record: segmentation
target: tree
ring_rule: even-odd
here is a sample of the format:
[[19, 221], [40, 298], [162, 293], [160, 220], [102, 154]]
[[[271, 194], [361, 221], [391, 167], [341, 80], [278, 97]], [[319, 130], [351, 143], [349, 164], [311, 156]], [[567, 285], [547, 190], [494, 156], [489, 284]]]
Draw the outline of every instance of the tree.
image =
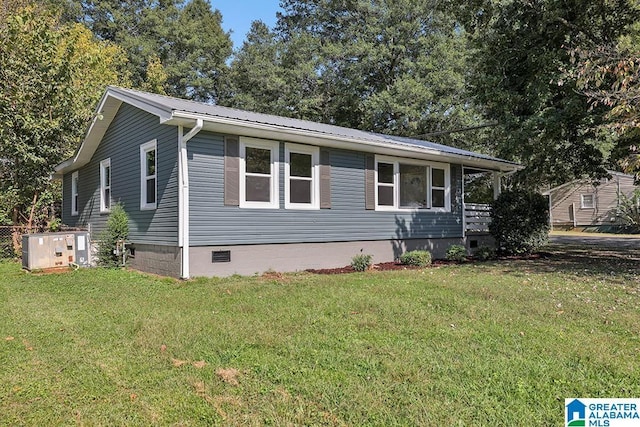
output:
[[591, 101], [594, 108], [602, 105], [609, 108], [605, 125], [621, 136], [612, 154], [612, 160], [629, 173], [635, 173], [638, 181], [640, 178], [640, 24], [631, 25], [630, 31], [614, 43], [597, 46], [590, 49], [584, 49], [578, 48], [573, 51], [576, 68], [571, 70], [571, 76], [577, 78], [577, 85]]
[[247, 110], [310, 120], [328, 121], [323, 109], [325, 97], [320, 88], [321, 80], [317, 72], [318, 62], [314, 56], [315, 40], [305, 35], [298, 35], [286, 42], [273, 32], [261, 21], [254, 21], [245, 41], [241, 49], [232, 60], [226, 94], [219, 100], [221, 104]]
[[125, 2], [117, 0], [90, 0], [83, 3], [83, 14], [78, 17], [99, 39], [113, 41], [125, 50], [128, 61], [128, 68], [133, 86], [168, 94], [174, 96], [209, 102], [217, 101], [221, 88], [220, 84], [227, 69], [226, 62], [232, 52], [232, 43], [229, 35], [221, 29], [222, 16], [218, 10], [213, 11], [207, 0], [191, 0], [185, 4], [183, 0], [137, 0]]
[[348, 1], [326, 0], [283, 0], [276, 29], [271, 33], [264, 25], [254, 25], [251, 34], [230, 67], [235, 80], [243, 83], [234, 89], [234, 96], [221, 100], [231, 105], [242, 103], [255, 106], [264, 112], [275, 112], [289, 116], [321, 121], [344, 126], [399, 135], [412, 136], [475, 124], [479, 118], [464, 94], [467, 53], [466, 40], [451, 15], [437, 8], [439, 2], [434, 0], [356, 0]]
[[92, 115], [92, 109], [107, 84], [127, 84], [118, 74], [124, 64], [121, 49], [109, 43], [95, 41], [91, 33], [81, 25], [61, 25], [57, 15], [43, 8], [24, 2], [1, 16], [0, 27], [0, 87], [0, 190], [5, 196], [2, 201], [8, 203], [0, 209], [9, 212], [12, 223], [34, 224], [38, 218], [39, 201], [48, 197], [47, 193], [55, 190], [50, 180], [54, 166], [70, 155], [84, 133]]
[[468, 33], [474, 50], [474, 58], [470, 81], [476, 103], [482, 105], [487, 119], [499, 123], [492, 136], [496, 142], [497, 155], [526, 164], [526, 169], [519, 174], [520, 182], [528, 186], [552, 185], [585, 175], [597, 178], [605, 174], [604, 166], [611, 147], [608, 135], [600, 133], [599, 126], [604, 120], [606, 109], [601, 106], [589, 106], [587, 98], [578, 92], [576, 78], [564, 78], [564, 70], [571, 68], [571, 48], [606, 44], [617, 39], [640, 14], [633, 0], [591, 0], [583, 1], [535, 0], [527, 1], [467, 0], [458, 2], [458, 15]]

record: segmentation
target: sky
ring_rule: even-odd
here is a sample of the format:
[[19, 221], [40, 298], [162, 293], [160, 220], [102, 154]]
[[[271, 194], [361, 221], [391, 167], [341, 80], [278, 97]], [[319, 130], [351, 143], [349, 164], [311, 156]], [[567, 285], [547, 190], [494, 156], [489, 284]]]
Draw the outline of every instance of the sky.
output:
[[226, 31], [232, 31], [231, 36], [233, 43], [234, 50], [239, 49], [246, 37], [247, 32], [250, 30], [251, 24], [254, 20], [261, 20], [272, 29], [276, 22], [276, 13], [279, 9], [279, 0], [210, 0], [213, 9], [218, 9], [222, 15], [222, 28]]

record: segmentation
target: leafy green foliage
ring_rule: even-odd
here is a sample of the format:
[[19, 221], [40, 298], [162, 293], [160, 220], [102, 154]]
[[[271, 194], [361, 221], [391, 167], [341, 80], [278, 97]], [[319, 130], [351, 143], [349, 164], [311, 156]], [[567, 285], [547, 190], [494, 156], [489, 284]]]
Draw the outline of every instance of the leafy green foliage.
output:
[[502, 193], [492, 204], [492, 219], [489, 225], [489, 231], [496, 241], [497, 248], [500, 253], [511, 255], [530, 254], [548, 242], [549, 222], [548, 202], [545, 197], [537, 193], [523, 190], [510, 190]]
[[127, 69], [134, 86], [160, 93], [207, 102], [216, 101], [221, 90], [220, 86], [227, 68], [226, 62], [232, 52], [232, 43], [229, 36], [221, 28], [222, 17], [218, 10], [212, 10], [209, 2], [205, 0], [169, 0], [165, 1], [137, 0], [124, 2], [117, 0], [91, 0], [83, 3], [83, 13], [77, 17], [99, 38], [116, 43], [124, 49], [128, 62]]
[[640, 232], [640, 189], [636, 189], [629, 197], [624, 194], [620, 194], [617, 210], [617, 215], [630, 230], [634, 232]]
[[481, 261], [485, 261], [493, 259], [495, 259], [497, 254], [495, 249], [489, 246], [486, 245], [482, 245], [476, 249], [474, 253], [474, 257]]
[[117, 267], [122, 265], [123, 256], [122, 251], [123, 250], [122, 243], [127, 241], [129, 234], [129, 218], [121, 203], [116, 203], [111, 207], [111, 211], [107, 220], [105, 229], [99, 237], [98, 242], [98, 252], [97, 250], [98, 265], [105, 267]]
[[625, 172], [635, 174], [636, 179], [640, 180], [640, 150], [637, 143], [640, 138], [640, 106], [638, 102], [640, 95], [640, 23], [636, 22], [628, 27], [629, 31], [616, 41], [587, 48], [576, 48], [572, 51], [575, 67], [567, 72], [571, 77], [577, 79], [577, 86], [590, 100], [595, 108], [601, 104], [609, 109], [604, 127], [612, 129], [621, 136], [612, 154], [611, 164], [622, 167]]
[[638, 20], [640, 11], [637, 2], [632, 0], [566, 2], [557, 0], [515, 1], [482, 0], [464, 1], [457, 2], [460, 7], [459, 15], [464, 27], [470, 35], [474, 52], [469, 82], [477, 103], [483, 106], [487, 119], [498, 122], [487, 144], [495, 145], [496, 155], [523, 163], [527, 168], [516, 176], [520, 182], [534, 188], [547, 184], [555, 185], [588, 175], [596, 179], [606, 175], [604, 164], [611, 148], [609, 137], [598, 131], [598, 125], [602, 123], [607, 112], [606, 107], [589, 105], [588, 99], [578, 89], [575, 78], [567, 78], [563, 70], [572, 69], [570, 48], [607, 44], [614, 41], [628, 29], [628, 25]]
[[465, 261], [467, 256], [467, 251], [465, 247], [457, 244], [452, 244], [447, 250], [445, 254], [445, 258], [450, 261], [461, 262]]
[[232, 106], [397, 135], [415, 136], [443, 129], [457, 128], [476, 123], [479, 116], [464, 94], [464, 76], [468, 70], [466, 40], [450, 14], [440, 10], [436, 1], [403, 0], [391, 2], [373, 2], [361, 0], [350, 2], [330, 2], [323, 0], [287, 0], [280, 3], [284, 12], [279, 14], [277, 28], [272, 33], [263, 23], [254, 23], [247, 40], [231, 65], [234, 87], [220, 103]]
[[358, 254], [352, 258], [351, 263], [351, 267], [356, 271], [363, 272], [370, 268], [372, 263], [372, 255], [364, 254]]
[[0, 118], [0, 192], [7, 196], [0, 199], [2, 216], [9, 216], [12, 223], [27, 223], [34, 226], [34, 216], [43, 212], [38, 206], [39, 200], [50, 198], [57, 189], [50, 179], [54, 166], [71, 154], [85, 131], [95, 105], [106, 85], [122, 82], [118, 74], [123, 63], [120, 49], [109, 43], [95, 41], [89, 31], [81, 25], [61, 25], [56, 15], [40, 7], [25, 2], [4, 15], [0, 16]]
[[432, 256], [430, 252], [426, 250], [414, 250], [403, 253], [400, 257], [400, 261], [402, 264], [414, 266], [424, 267], [430, 265], [432, 261]]

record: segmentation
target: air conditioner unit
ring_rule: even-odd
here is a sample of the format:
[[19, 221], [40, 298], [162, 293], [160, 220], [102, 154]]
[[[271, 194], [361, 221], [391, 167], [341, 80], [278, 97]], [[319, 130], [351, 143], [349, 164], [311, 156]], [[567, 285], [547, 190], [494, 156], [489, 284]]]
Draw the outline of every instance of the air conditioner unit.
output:
[[22, 267], [28, 270], [63, 267], [74, 264], [84, 267], [90, 266], [91, 262], [91, 258], [90, 237], [88, 232], [84, 231], [76, 231], [72, 232], [25, 234], [22, 237]]

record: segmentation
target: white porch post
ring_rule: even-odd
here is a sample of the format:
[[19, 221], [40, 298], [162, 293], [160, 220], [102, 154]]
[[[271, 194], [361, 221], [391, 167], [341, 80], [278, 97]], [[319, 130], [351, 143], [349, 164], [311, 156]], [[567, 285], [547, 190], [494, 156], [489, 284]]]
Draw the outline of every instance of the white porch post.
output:
[[495, 171], [494, 171], [492, 175], [493, 175], [493, 184], [494, 200], [498, 198], [501, 193], [501, 183], [502, 173]]

